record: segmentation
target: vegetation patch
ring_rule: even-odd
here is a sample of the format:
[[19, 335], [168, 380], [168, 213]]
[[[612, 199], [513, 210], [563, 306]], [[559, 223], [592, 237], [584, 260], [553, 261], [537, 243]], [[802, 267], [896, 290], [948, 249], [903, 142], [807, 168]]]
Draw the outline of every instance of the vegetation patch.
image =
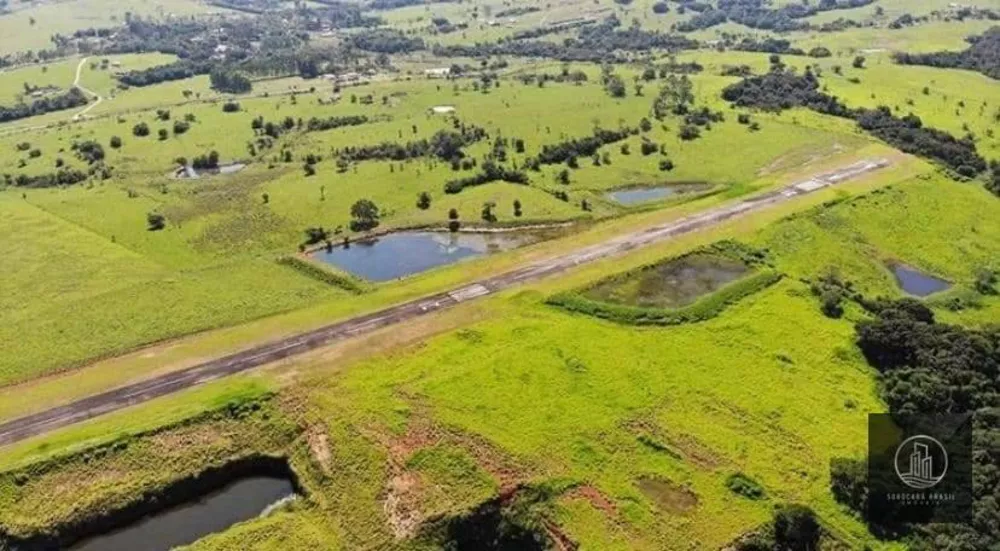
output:
[[307, 259], [296, 256], [289, 255], [279, 258], [277, 262], [281, 265], [286, 266], [306, 276], [356, 294], [361, 294], [370, 291], [370, 286], [360, 279], [347, 274], [335, 272]]
[[734, 242], [722, 242], [669, 260], [647, 265], [631, 271], [609, 277], [581, 290], [557, 294], [549, 299], [548, 303], [573, 311], [619, 322], [638, 325], [668, 325], [704, 321], [717, 315], [728, 306], [779, 281], [782, 275], [766, 266], [764, 253]]
[[666, 513], [679, 514], [687, 512], [695, 508], [698, 504], [698, 496], [689, 489], [669, 481], [653, 477], [642, 477], [637, 483], [640, 491], [662, 511]]
[[763, 487], [755, 480], [740, 472], [737, 472], [730, 475], [726, 480], [726, 487], [732, 492], [752, 500], [759, 500], [766, 498], [766, 493]]

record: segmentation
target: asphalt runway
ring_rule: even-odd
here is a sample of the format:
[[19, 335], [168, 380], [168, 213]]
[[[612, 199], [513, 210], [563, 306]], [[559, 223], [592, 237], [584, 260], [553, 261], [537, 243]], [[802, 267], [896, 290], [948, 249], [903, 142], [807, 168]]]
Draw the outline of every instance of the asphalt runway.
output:
[[71, 403], [0, 424], [0, 446], [8, 445], [137, 404], [309, 351], [423, 316], [521, 284], [542, 279], [568, 270], [580, 265], [624, 254], [637, 248], [664, 241], [752, 213], [843, 182], [888, 166], [888, 160], [877, 159], [862, 161], [740, 202], [625, 235], [563, 255], [530, 264], [524, 267], [444, 292], [336, 323], [187, 368], [104, 392]]

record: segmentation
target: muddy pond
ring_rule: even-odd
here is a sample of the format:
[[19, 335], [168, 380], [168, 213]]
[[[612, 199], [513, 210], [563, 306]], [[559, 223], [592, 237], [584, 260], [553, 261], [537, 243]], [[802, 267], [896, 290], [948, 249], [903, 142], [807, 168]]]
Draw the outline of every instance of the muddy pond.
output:
[[903, 264], [897, 263], [888, 265], [895, 277], [897, 283], [904, 292], [914, 296], [923, 297], [949, 289], [951, 285], [949, 282], [935, 277]]
[[589, 298], [600, 301], [641, 307], [660, 308], [677, 308], [686, 306], [734, 281], [750, 273], [750, 268], [740, 261], [712, 255], [696, 254], [662, 263], [631, 274], [623, 279], [610, 279], [599, 284], [583, 293]]
[[293, 484], [288, 478], [268, 476], [254, 476], [239, 479], [200, 498], [146, 517], [120, 529], [84, 540], [68, 549], [72, 551], [166, 551], [175, 547], [192, 543], [205, 536], [222, 531], [237, 523], [255, 518], [272, 506], [295, 495]]
[[700, 192], [710, 189], [711, 185], [703, 183], [686, 183], [684, 184], [674, 184], [658, 186], [627, 188], [608, 192], [605, 197], [622, 205], [628, 206], [646, 203], [665, 199], [676, 195]]
[[321, 250], [313, 254], [313, 258], [370, 281], [381, 282], [397, 279], [470, 258], [514, 249], [556, 237], [565, 233], [565, 228], [496, 232], [489, 233], [417, 231], [395, 233], [376, 238], [354, 241], [347, 246], [337, 245], [327, 250]]

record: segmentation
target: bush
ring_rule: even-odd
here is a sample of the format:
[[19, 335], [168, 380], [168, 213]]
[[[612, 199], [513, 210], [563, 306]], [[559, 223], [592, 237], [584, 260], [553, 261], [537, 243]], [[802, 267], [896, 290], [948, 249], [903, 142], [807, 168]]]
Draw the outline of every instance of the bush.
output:
[[241, 106], [238, 102], [232, 101], [228, 101], [223, 104], [223, 109], [222, 107], [223, 112], [229, 113], [233, 113], [241, 111]]
[[110, 140], [110, 146], [114, 149], [118, 149], [122, 147], [123, 143], [121, 138], [117, 136], [112, 136]]
[[764, 498], [766, 494], [763, 487], [753, 479], [739, 472], [730, 475], [726, 481], [726, 485], [729, 490], [737, 494], [752, 500], [759, 500]]
[[147, 226], [149, 231], [159, 231], [165, 228], [166, 222], [165, 216], [161, 214], [152, 212], [147, 214]]
[[173, 133], [176, 135], [180, 135], [186, 133], [190, 129], [190, 125], [187, 121], [178, 120], [173, 123]]
[[150, 129], [147, 123], [142, 122], [135, 125], [132, 131], [134, 136], [140, 137], [144, 137], [150, 135]]

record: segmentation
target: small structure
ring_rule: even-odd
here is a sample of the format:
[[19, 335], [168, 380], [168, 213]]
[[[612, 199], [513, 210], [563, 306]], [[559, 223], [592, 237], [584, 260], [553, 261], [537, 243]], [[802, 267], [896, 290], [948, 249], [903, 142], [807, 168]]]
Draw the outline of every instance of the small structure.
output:
[[431, 113], [438, 115], [450, 114], [455, 113], [456, 109], [454, 106], [446, 105], [440, 106], [435, 106], [431, 108]]
[[434, 79], [447, 78], [451, 73], [450, 67], [446, 67], [442, 68], [438, 68], [428, 69], [423, 72], [427, 78]]

